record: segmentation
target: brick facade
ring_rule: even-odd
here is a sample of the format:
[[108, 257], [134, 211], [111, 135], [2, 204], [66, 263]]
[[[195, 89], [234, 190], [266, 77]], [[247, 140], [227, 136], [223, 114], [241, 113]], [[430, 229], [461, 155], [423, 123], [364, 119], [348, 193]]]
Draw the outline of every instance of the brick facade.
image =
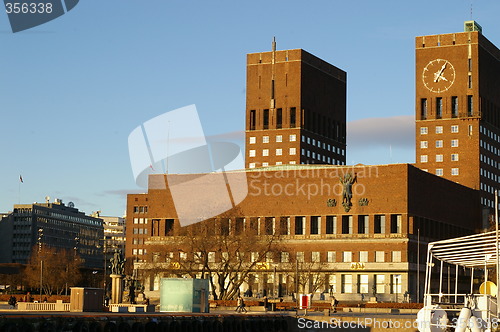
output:
[[[500, 52], [477, 31], [416, 38], [416, 126], [417, 164], [345, 166], [346, 73], [303, 50], [288, 50], [249, 54], [247, 60], [246, 139], [246, 170], [223, 173], [227, 188], [248, 188], [246, 198], [232, 210], [220, 216], [198, 216], [200, 220], [206, 219], [219, 231], [257, 230], [262, 237], [278, 235], [285, 246], [282, 256], [270, 258], [265, 268], [254, 271], [241, 290], [274, 296], [288, 295], [298, 290], [291, 280], [299, 274], [299, 266], [308, 265], [312, 276], [320, 276], [325, 281], [316, 289], [311, 282], [298, 292], [333, 293], [342, 301], [367, 301], [374, 293], [383, 301], [417, 300], [422, 296], [427, 242], [470, 234], [484, 227], [489, 211], [484, 208], [491, 205], [491, 189], [500, 178], [497, 174], [500, 136], [496, 106], [500, 104], [497, 87]], [[188, 175], [151, 175], [148, 193], [127, 196], [127, 233], [126, 256], [138, 260], [139, 266], [151, 260], [151, 246], [174, 239], [180, 234], [183, 217], [177, 214], [181, 203], [185, 210], [198, 211], [223, 202], [211, 201], [209, 205], [202, 199], [221, 192], [209, 190], [221, 175], [216, 173]], [[173, 196], [173, 186], [188, 183], [197, 179], [197, 186], [184, 188], [184, 197]], [[155, 291], [158, 284], [153, 278], [147, 282], [148, 291]], [[179, 252], [170, 252], [171, 259], [181, 259]], [[344, 184], [350, 176], [355, 179], [351, 186]]]

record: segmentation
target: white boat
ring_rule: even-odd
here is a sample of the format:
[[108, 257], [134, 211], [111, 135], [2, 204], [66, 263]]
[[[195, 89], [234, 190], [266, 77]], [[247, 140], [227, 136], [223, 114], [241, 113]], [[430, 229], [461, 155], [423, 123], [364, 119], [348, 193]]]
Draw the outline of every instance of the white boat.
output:
[[[491, 279], [496, 280], [496, 284], [488, 280], [488, 269], [498, 266], [498, 233], [494, 231], [428, 243], [424, 298], [424, 306], [419, 312], [417, 318], [418, 330], [422, 332], [451, 331], [490, 331], [497, 330], [499, 313], [497, 304], [498, 294], [498, 268], [496, 275]], [[474, 278], [482, 280], [480, 287], [474, 284]]]

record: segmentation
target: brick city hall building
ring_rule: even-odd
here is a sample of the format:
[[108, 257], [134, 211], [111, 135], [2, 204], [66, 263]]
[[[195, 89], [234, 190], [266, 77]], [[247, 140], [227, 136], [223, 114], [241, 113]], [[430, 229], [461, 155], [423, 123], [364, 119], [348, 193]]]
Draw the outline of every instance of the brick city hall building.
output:
[[[497, 124], [500, 101], [495, 93], [500, 82], [500, 51], [484, 37], [475, 22], [466, 22], [465, 32], [416, 38], [416, 86], [417, 164], [373, 165], [345, 166], [346, 100], [346, 73], [302, 50], [274, 51], [247, 55], [246, 170], [204, 174], [150, 174], [148, 193], [127, 196], [127, 230], [126, 257], [136, 261], [135, 267], [143, 273], [146, 290], [152, 296], [159, 289], [159, 277], [180, 275], [183, 263], [204, 255], [199, 252], [191, 252], [180, 244], [194, 218], [187, 222], [176, 212], [180, 206], [203, 206], [202, 196], [221, 192], [209, 190], [222, 178], [228, 191], [245, 191], [246, 198], [234, 208], [218, 216], [195, 216], [210, 225], [206, 232], [228, 236], [252, 232], [260, 242], [275, 237], [278, 252], [270, 252], [247, 272], [239, 291], [271, 296], [286, 296], [295, 293], [333, 293], [340, 301], [366, 301], [375, 295], [379, 301], [416, 300], [422, 296], [427, 242], [474, 233], [488, 227], [488, 217], [493, 213], [492, 190], [500, 179], [497, 173], [500, 150], [500, 131]], [[205, 260], [213, 268], [231, 254], [223, 248], [208, 248]], [[192, 265], [190, 276], [216, 278], [214, 271], [202, 269], [200, 261]], [[240, 256], [250, 263], [259, 255], [250, 249]], [[184, 185], [184, 198], [173, 194], [177, 185]]]

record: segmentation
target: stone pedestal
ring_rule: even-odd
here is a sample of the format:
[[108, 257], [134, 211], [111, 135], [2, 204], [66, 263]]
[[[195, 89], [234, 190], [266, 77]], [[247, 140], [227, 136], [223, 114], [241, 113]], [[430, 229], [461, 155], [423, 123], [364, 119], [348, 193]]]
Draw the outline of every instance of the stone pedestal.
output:
[[123, 289], [123, 283], [124, 275], [118, 274], [111, 274], [110, 276], [112, 281], [111, 294], [111, 304], [117, 304], [122, 303]]

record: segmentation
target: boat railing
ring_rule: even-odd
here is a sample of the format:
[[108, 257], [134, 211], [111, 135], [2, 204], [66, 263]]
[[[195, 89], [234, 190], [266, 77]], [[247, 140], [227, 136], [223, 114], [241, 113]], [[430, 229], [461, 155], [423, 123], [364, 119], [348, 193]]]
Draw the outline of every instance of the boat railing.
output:
[[[448, 321], [447, 327], [455, 327], [459, 321], [460, 311], [466, 306], [466, 302], [471, 301], [474, 303], [468, 303], [467, 307], [473, 311], [475, 317], [481, 319], [481, 326], [496, 326], [500, 323], [497, 310], [497, 298], [488, 294], [448, 294], [440, 293], [438, 294], [427, 294], [425, 298], [425, 306], [430, 307], [439, 306], [439, 309], [446, 311], [448, 317]], [[438, 322], [430, 325], [443, 326], [442, 322]]]

